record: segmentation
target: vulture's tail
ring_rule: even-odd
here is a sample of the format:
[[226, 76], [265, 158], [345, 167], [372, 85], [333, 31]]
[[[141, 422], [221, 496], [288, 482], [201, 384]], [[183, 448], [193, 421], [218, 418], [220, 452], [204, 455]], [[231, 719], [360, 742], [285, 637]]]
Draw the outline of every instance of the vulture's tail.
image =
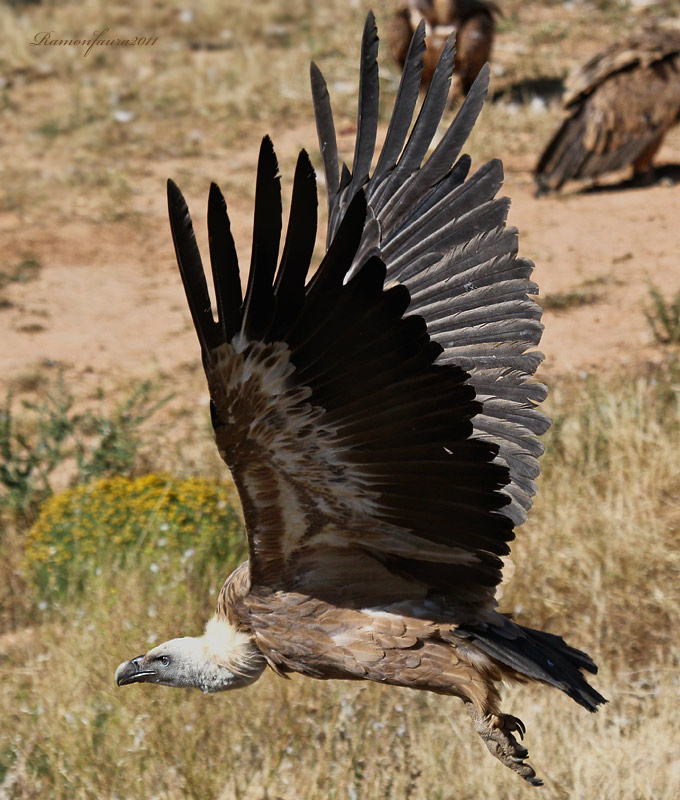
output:
[[596, 128], [592, 118], [595, 114], [588, 107], [589, 99], [585, 99], [561, 125], [548, 144], [537, 165], [534, 176], [537, 187], [537, 196], [560, 189], [568, 180], [595, 178], [605, 173], [623, 168], [633, 163], [658, 140], [661, 132], [659, 125], [647, 125], [643, 132], [625, 137], [615, 146], [609, 141], [611, 132], [603, 126]]
[[586, 132], [586, 117], [585, 110], [582, 105], [577, 112], [565, 119], [546, 147], [536, 167], [534, 176], [537, 187], [537, 195], [559, 190], [570, 179], [581, 177], [584, 166], [593, 154], [588, 152], [584, 146], [584, 139]]
[[581, 671], [597, 674], [598, 668], [592, 659], [584, 652], [570, 646], [560, 636], [518, 625], [506, 617], [498, 614], [498, 624], [492, 624], [459, 628], [455, 634], [465, 636], [481, 650], [498, 662], [510, 667], [521, 675], [556, 687], [564, 692], [583, 707], [592, 712], [597, 710], [597, 706], [608, 701], [589, 685]]

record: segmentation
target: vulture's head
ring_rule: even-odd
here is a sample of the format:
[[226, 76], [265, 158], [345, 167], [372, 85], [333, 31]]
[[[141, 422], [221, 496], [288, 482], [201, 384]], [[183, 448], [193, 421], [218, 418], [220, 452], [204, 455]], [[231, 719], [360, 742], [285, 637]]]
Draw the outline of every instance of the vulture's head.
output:
[[204, 635], [197, 637], [183, 637], [170, 640], [141, 655], [119, 665], [115, 673], [116, 683], [121, 686], [133, 683], [150, 683], [176, 687], [197, 688], [204, 692], [209, 693], [246, 686], [258, 679], [266, 665], [266, 661], [249, 634], [238, 631], [225, 620], [216, 616], [208, 622]]

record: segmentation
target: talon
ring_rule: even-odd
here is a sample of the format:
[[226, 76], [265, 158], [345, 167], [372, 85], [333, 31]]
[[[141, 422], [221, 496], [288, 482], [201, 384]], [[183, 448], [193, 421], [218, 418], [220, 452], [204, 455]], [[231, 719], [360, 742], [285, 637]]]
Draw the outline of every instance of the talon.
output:
[[526, 727], [520, 719], [511, 715], [491, 713], [483, 716], [468, 704], [467, 709], [479, 734], [486, 745], [490, 753], [515, 772], [527, 782], [533, 786], [543, 786], [543, 781], [537, 777], [533, 768], [525, 760], [529, 754], [528, 749], [519, 743], [512, 732], [517, 732], [522, 740], [526, 731]]

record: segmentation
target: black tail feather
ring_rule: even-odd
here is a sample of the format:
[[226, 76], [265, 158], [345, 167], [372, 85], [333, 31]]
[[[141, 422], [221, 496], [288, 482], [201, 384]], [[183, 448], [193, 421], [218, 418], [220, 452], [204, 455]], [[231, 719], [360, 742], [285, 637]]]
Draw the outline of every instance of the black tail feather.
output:
[[518, 625], [498, 614], [498, 624], [474, 626], [464, 626], [456, 630], [456, 635], [465, 636], [484, 652], [495, 660], [510, 667], [522, 675], [548, 684], [560, 689], [582, 706], [592, 712], [597, 710], [597, 706], [607, 702], [584, 678], [582, 670], [596, 675], [598, 668], [588, 654], [570, 646], [560, 636]]

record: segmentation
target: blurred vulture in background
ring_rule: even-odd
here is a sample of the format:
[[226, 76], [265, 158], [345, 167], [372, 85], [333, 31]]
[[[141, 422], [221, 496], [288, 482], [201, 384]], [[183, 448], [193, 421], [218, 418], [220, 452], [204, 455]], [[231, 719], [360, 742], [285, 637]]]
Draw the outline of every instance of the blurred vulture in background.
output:
[[495, 3], [482, 0], [408, 0], [407, 5], [396, 12], [390, 22], [388, 30], [388, 44], [391, 54], [403, 69], [412, 37], [420, 21], [424, 18], [426, 25], [426, 51], [423, 58], [422, 87], [427, 88], [431, 81], [440, 55], [448, 37], [455, 32], [455, 66], [450, 98], [467, 94], [484, 64], [489, 61], [494, 33], [494, 16], [501, 13]]
[[539, 194], [557, 190], [568, 180], [594, 178], [607, 172], [633, 165], [633, 177], [641, 183], [649, 182], [654, 174], [652, 162], [667, 132], [678, 120], [680, 112], [680, 31], [656, 31], [646, 33], [610, 47], [597, 55], [568, 79], [562, 105], [569, 114], [553, 137], [539, 160], [535, 174]]

